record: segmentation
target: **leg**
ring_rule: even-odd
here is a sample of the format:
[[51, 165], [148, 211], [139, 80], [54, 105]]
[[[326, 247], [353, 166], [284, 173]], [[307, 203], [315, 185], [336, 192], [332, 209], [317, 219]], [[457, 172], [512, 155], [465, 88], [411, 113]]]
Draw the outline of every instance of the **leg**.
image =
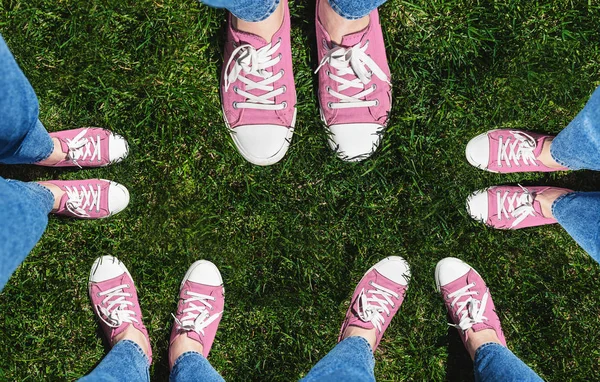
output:
[[370, 14], [374, 10], [381, 5], [387, 1], [385, 0], [369, 0], [365, 1], [349, 0], [329, 0], [328, 2], [330, 7], [340, 16], [348, 20], [355, 20], [360, 19]]
[[41, 237], [47, 225], [48, 216], [54, 204], [54, 196], [48, 189], [36, 183], [27, 183], [16, 181], [10, 181], [0, 178], [0, 292], [15, 269], [19, 266]]
[[134, 342], [129, 340], [124, 340], [117, 343], [92, 372], [78, 381], [83, 382], [142, 382], [149, 381], [149, 360], [140, 346]]
[[345, 339], [337, 344], [324, 358], [320, 360], [302, 380], [303, 382], [324, 381], [375, 381], [374, 371], [375, 361], [371, 347], [365, 338], [358, 336], [353, 336]]
[[541, 382], [542, 380], [536, 373], [518, 358], [507, 348], [494, 342], [481, 345], [476, 351], [474, 361], [474, 366], [475, 380], [479, 382]]
[[600, 170], [600, 86], [594, 92], [583, 109], [566, 128], [562, 130], [552, 142], [550, 150], [553, 158], [557, 163], [575, 170], [581, 169]]
[[173, 366], [170, 375], [170, 381], [175, 382], [189, 382], [193, 381], [212, 382], [222, 382], [224, 380], [212, 366], [206, 358], [199, 353], [194, 351], [188, 351], [179, 356]]
[[217, 8], [225, 8], [230, 12], [238, 19], [250, 22], [257, 22], [265, 20], [272, 14], [273, 14], [278, 7], [280, 0], [261, 0], [257, 1], [253, 0], [201, 0], [201, 2], [209, 6]]
[[562, 195], [555, 199], [551, 205], [552, 213], [558, 222], [589, 255], [595, 260], [600, 263], [600, 217], [598, 213], [600, 210], [600, 192], [572, 192], [567, 194]]
[[46, 159], [52, 154], [54, 147], [52, 140], [43, 126], [38, 119], [38, 103], [37, 98], [30, 84], [18, 66], [2, 37], [0, 35], [0, 163], [9, 164], [25, 164], [34, 163]]

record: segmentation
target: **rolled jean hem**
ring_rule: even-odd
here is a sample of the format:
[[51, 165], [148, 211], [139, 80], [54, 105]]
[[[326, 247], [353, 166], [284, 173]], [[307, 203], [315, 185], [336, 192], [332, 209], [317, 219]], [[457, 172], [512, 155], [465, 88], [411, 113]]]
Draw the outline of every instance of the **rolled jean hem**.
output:
[[17, 182], [32, 191], [32, 194], [35, 198], [45, 209], [47, 214], [50, 213], [54, 205], [55, 199], [54, 195], [51, 190], [37, 182], [22, 182], [14, 180], [8, 179], [7, 180], [8, 183]]
[[556, 210], [557, 206], [560, 202], [561, 201], [568, 196], [572, 196], [577, 193], [575, 192], [571, 192], [559, 196], [557, 199], [555, 199], [551, 206], [551, 212], [553, 216], [556, 220], [559, 220], [557, 215], [557, 211]]
[[272, 5], [269, 9], [263, 16], [256, 18], [246, 18], [235, 12], [230, 11], [231, 14], [237, 18], [247, 22], [258, 22], [263, 21], [273, 14], [279, 5], [280, 4], [280, 0], [274, 0]]
[[[553, 160], [560, 165], [568, 168], [571, 170], [578, 170], [581, 168], [575, 168], [567, 164], [563, 161], [558, 158], [556, 152], [557, 151], [553, 148], [555, 147], [552, 143], [550, 146], [550, 154]], [[555, 141], [558, 136], [554, 138], [553, 142]]]
[[143, 350], [140, 345], [133, 341], [131, 340], [125, 339], [118, 342], [119, 343], [123, 342], [124, 343], [128, 343], [133, 346], [134, 349], [145, 359], [148, 366], [150, 366], [150, 360], [149, 358]]
[[474, 360], [476, 360], [478, 356], [478, 352], [479, 354], [481, 350], [491, 346], [498, 345], [496, 346], [504, 347], [503, 345], [496, 342], [488, 342], [481, 345], [477, 348], [474, 356]]
[[173, 364], [172, 370], [173, 370], [186, 358], [193, 355], [197, 355], [204, 358], [203, 354], [200, 353], [196, 351], [186, 351], [179, 356]]
[[370, 14], [373, 10], [369, 10], [369, 11], [363, 14], [356, 15], [352, 15], [343, 11], [335, 1], [336, 0], [320, 0], [323, 1], [328, 1], [332, 9], [340, 16], [348, 20], [356, 20], [364, 17]]

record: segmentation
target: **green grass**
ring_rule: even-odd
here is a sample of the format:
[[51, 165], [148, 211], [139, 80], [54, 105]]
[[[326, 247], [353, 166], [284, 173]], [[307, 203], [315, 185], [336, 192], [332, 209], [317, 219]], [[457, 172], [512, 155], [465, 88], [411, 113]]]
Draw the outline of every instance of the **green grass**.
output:
[[411, 263], [413, 277], [404, 305], [386, 333], [377, 355], [376, 376], [381, 380], [420, 381], [472, 381], [472, 365], [456, 334], [448, 330], [443, 304], [435, 291], [433, 272], [438, 259], [456, 255], [473, 265], [489, 283], [511, 349], [547, 381], [587, 381], [595, 379], [600, 365], [600, 268], [558, 225], [504, 233], [473, 223], [463, 207], [466, 196], [476, 189], [500, 183], [547, 184], [594, 191], [600, 187], [600, 176], [589, 172], [500, 176], [473, 169], [464, 158], [464, 147], [470, 138], [493, 127], [514, 127], [557, 133], [575, 116], [600, 81], [600, 8], [596, 1], [389, 1], [380, 9], [394, 85], [394, 102], [390, 125], [381, 147], [373, 158], [358, 164], [341, 163], [328, 148], [318, 112], [315, 91], [314, 1], [291, 3], [293, 55], [298, 98], [298, 120], [293, 143], [283, 162], [265, 169], [248, 164], [237, 152], [222, 121], [218, 92], [225, 14], [190, 0], [125, 1], [121, 0], [0, 0], [0, 30], [40, 98], [41, 119], [50, 131], [89, 125], [107, 127], [129, 139], [132, 151], [126, 162], [109, 168], [78, 171], [63, 171], [26, 167], [0, 167], [0, 176], [24, 180], [104, 177], [126, 184], [133, 195], [128, 209], [114, 218], [97, 222], [51, 218], [45, 235], [0, 295], [0, 381], [72, 380], [89, 372], [106, 352], [86, 294], [88, 270], [96, 256], [111, 254], [125, 261], [137, 285], [154, 351], [153, 380], [168, 380], [167, 345], [180, 280], [190, 263], [203, 257], [218, 264], [226, 283], [226, 310], [209, 360], [227, 380], [291, 381], [302, 376], [334, 346], [349, 296], [364, 271], [384, 256], [402, 255]]

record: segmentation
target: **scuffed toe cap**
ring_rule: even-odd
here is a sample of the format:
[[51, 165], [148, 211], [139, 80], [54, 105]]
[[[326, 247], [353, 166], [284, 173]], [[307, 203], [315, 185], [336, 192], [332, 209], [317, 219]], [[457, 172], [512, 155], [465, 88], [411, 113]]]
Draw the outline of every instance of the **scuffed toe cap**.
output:
[[242, 125], [234, 128], [231, 133], [233, 140], [243, 157], [250, 162], [257, 165], [271, 165], [281, 160], [287, 151], [293, 134], [293, 128], [277, 125]]
[[372, 155], [379, 145], [384, 128], [382, 125], [370, 123], [353, 123], [351, 124], [341, 124], [333, 125], [329, 127], [330, 132], [329, 143], [332, 149], [336, 151], [339, 158], [345, 161], [360, 161], [365, 159]]
[[476, 191], [467, 198], [466, 207], [468, 212], [472, 218], [483, 223], [487, 222], [488, 216], [488, 194], [487, 189], [484, 190]]
[[463, 276], [468, 273], [471, 268], [468, 264], [457, 258], [451, 257], [441, 259], [438, 263], [435, 270], [435, 275], [436, 281], [438, 288], [447, 285]]
[[111, 181], [108, 192], [108, 207], [110, 215], [113, 215], [120, 212], [126, 208], [130, 200], [130, 196], [128, 191], [126, 187], [118, 183]]
[[407, 286], [410, 278], [410, 269], [408, 263], [402, 257], [396, 256], [391, 256], [385, 259], [384, 259], [379, 262], [373, 267], [382, 275], [388, 279], [398, 284]]
[[111, 133], [109, 136], [109, 159], [111, 163], [116, 163], [120, 162], [128, 156], [129, 151], [129, 147], [127, 142], [123, 136], [117, 134]]
[[488, 134], [486, 132], [475, 137], [468, 142], [467, 146], [465, 151], [466, 157], [469, 163], [474, 166], [483, 169], [487, 169], [489, 165], [490, 146]]

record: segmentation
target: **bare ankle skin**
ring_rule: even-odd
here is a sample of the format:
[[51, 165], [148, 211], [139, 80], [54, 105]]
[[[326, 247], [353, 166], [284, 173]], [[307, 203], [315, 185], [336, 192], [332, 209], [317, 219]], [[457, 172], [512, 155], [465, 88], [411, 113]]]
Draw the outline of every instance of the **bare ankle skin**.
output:
[[239, 19], [234, 16], [232, 18], [233, 27], [237, 30], [254, 34], [263, 38], [267, 43], [271, 42], [273, 36], [279, 29], [283, 23], [284, 9], [281, 1], [274, 13], [270, 15], [267, 19], [257, 22], [250, 22]]
[[547, 139], [544, 141], [543, 148], [538, 158], [537, 159], [541, 161], [545, 166], [552, 168], [560, 168], [564, 167], [559, 164], [552, 158], [550, 149], [551, 147], [552, 142], [554, 138], [550, 138], [552, 139]]
[[38, 164], [45, 165], [53, 165], [65, 159], [67, 159], [67, 153], [64, 153], [61, 146], [60, 141], [56, 138], [52, 138], [53, 143], [54, 145], [54, 149], [51, 155], [46, 159], [42, 161], [38, 162]]
[[358, 32], [364, 29], [369, 25], [370, 19], [369, 15], [356, 20], [349, 20], [342, 17], [335, 12], [327, 0], [320, 0], [318, 13], [320, 21], [334, 43], [341, 44], [342, 40], [344, 36], [353, 33]]
[[199, 342], [189, 338], [186, 333], [182, 333], [174, 340], [172, 344], [169, 348], [169, 364], [171, 369], [176, 360], [184, 353], [190, 351], [194, 351], [203, 354], [203, 346]]
[[60, 201], [65, 192], [61, 189], [55, 185], [47, 182], [36, 182], [39, 184], [45, 187], [50, 190], [53, 194], [55, 200], [54, 201], [53, 208], [51, 212], [56, 212], [58, 209], [60, 205]]
[[127, 329], [118, 335], [113, 338], [111, 345], [113, 346], [120, 341], [125, 339], [130, 340], [134, 342], [141, 347], [145, 354], [148, 355], [149, 352], [148, 345], [146, 338], [143, 333], [136, 329], [133, 325], [129, 325]]
[[540, 204], [542, 210], [542, 214], [547, 218], [554, 218], [552, 211], [552, 206], [554, 201], [559, 197], [570, 192], [570, 191], [562, 189], [550, 188], [542, 193], [536, 195], [535, 198]]
[[365, 338], [371, 346], [371, 350], [375, 348], [376, 340], [376, 328], [370, 329], [365, 329], [354, 326], [348, 326], [344, 332], [343, 339], [354, 336], [359, 336]]
[[468, 335], [468, 339], [465, 345], [468, 353], [473, 361], [477, 350], [483, 344], [492, 342], [497, 343], [502, 345], [496, 333], [493, 329], [486, 329], [476, 332], [471, 329], [467, 331]]

